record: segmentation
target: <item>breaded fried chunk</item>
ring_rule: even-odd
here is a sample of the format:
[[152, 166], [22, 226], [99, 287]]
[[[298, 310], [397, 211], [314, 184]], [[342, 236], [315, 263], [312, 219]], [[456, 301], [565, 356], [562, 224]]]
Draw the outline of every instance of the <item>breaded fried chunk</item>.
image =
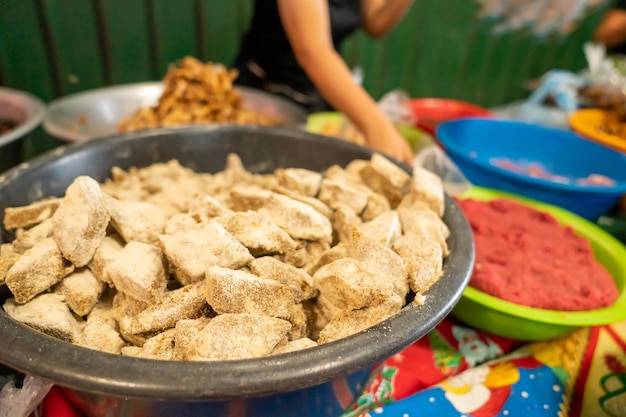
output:
[[274, 171], [279, 185], [288, 189], [310, 197], [316, 196], [319, 190], [322, 178], [322, 174], [318, 172], [302, 168], [279, 168]]
[[370, 192], [368, 195], [368, 201], [366, 206], [364, 210], [361, 214], [361, 218], [365, 221], [369, 221], [386, 212], [391, 210], [391, 206], [389, 202], [385, 196], [379, 193], [375, 192]]
[[[370, 190], [363, 181], [360, 174], [360, 170], [358, 171], [353, 171], [347, 169], [348, 167], [344, 168], [336, 164], [334, 164], [325, 170], [323, 176], [324, 178], [340, 182], [360, 189], [365, 191]], [[365, 161], [366, 165], [370, 165], [369, 161]]]
[[309, 336], [309, 329], [308, 322], [309, 318], [307, 312], [304, 308], [303, 303], [298, 303], [293, 306], [289, 319], [288, 319], [292, 326], [288, 334], [288, 341], [299, 339], [305, 337]]
[[206, 326], [209, 322], [210, 318], [203, 316], [196, 319], [182, 319], [178, 321], [175, 326], [174, 348], [173, 359], [179, 360], [183, 360], [184, 353], [189, 343], [196, 338], [196, 337]]
[[348, 256], [348, 244], [343, 241], [336, 245], [331, 247], [325, 251], [318, 257], [317, 262], [313, 265], [307, 268], [310, 275], [312, 275], [321, 267], [334, 261]]
[[16, 233], [16, 238], [13, 242], [13, 246], [17, 252], [22, 253], [31, 248], [44, 239], [52, 236], [53, 230], [52, 219], [47, 219], [42, 222], [28, 229], [18, 229]]
[[109, 324], [112, 328], [117, 328], [117, 321], [115, 317], [116, 314], [115, 309], [113, 306], [113, 301], [114, 297], [118, 294], [115, 290], [105, 292], [101, 297], [96, 304], [92, 309], [86, 319], [87, 322], [92, 321], [103, 321]]
[[[171, 160], [165, 163], [156, 163], [140, 170], [132, 167], [125, 178], [120, 175], [122, 182], [137, 183], [144, 198], [134, 198], [130, 195], [126, 195], [126, 200], [144, 201], [152, 203], [160, 207], [168, 216], [188, 211], [191, 203], [203, 189], [204, 183], [203, 178], [189, 168], [182, 166], [178, 160]], [[110, 195], [117, 196], [114, 187], [110, 186], [105, 189]], [[130, 186], [131, 191], [134, 186]]]
[[273, 191], [290, 198], [296, 201], [309, 205], [325, 217], [329, 219], [332, 218], [333, 213], [333, 209], [322, 201], [315, 197], [307, 196], [285, 188], [278, 186], [272, 188], [272, 192]]
[[189, 214], [198, 222], [204, 222], [211, 218], [228, 214], [232, 211], [216, 198], [210, 195], [201, 195], [190, 204]]
[[347, 207], [339, 206], [335, 211], [333, 219], [333, 226], [339, 242], [349, 242], [352, 228], [361, 226], [363, 222], [361, 218], [354, 211]]
[[77, 267], [85, 266], [90, 260], [106, 234], [106, 230], [110, 220], [110, 215], [105, 195], [100, 188], [100, 184], [92, 178], [85, 176], [78, 176], [67, 189], [62, 202], [52, 218], [53, 226], [53, 236], [65, 258], [71, 261]]
[[0, 244], [0, 286], [4, 285], [7, 272], [15, 263], [20, 257], [20, 253], [16, 252], [11, 244]]
[[178, 213], [169, 218], [166, 223], [164, 234], [168, 235], [172, 235], [182, 230], [187, 230], [192, 229], [199, 230], [202, 226], [191, 214], [187, 213]]
[[112, 324], [106, 320], [96, 319], [89, 317], [81, 333], [77, 344], [84, 347], [114, 354], [120, 354], [122, 347], [126, 346], [127, 342], [122, 338], [120, 334]]
[[115, 260], [109, 271], [111, 279], [117, 290], [123, 292], [136, 299], [149, 303], [155, 303], [163, 294], [166, 288], [167, 279], [164, 256], [160, 250], [153, 245], [134, 241], [125, 245], [123, 249]]
[[87, 266], [94, 275], [96, 277], [103, 282], [112, 286], [113, 282], [111, 276], [111, 269], [114, 262], [119, 256], [124, 247], [125, 243], [119, 235], [115, 234], [110, 234], [104, 238]]
[[317, 295], [317, 291], [313, 286], [313, 279], [305, 270], [291, 266], [272, 257], [266, 256], [257, 258], [250, 262], [249, 267], [252, 273], [262, 278], [271, 279], [276, 281], [291, 288], [293, 292], [295, 302], [299, 304], [302, 300], [312, 298]]
[[163, 360], [171, 360], [174, 356], [174, 341], [176, 332], [173, 328], [165, 331], [147, 339], [142, 347], [132, 346], [125, 346], [121, 348], [122, 355], [148, 359]]
[[80, 329], [80, 322], [73, 316], [62, 295], [53, 293], [45, 293], [33, 298], [28, 304], [19, 304], [12, 298], [6, 300], [3, 307], [6, 313], [14, 319], [22, 323], [49, 335], [68, 342], [73, 343], [79, 339]]
[[229, 153], [226, 158], [226, 163], [225, 168], [223, 172], [225, 176], [229, 178], [231, 184], [235, 184], [243, 182], [248, 183], [254, 182], [255, 175], [247, 171], [239, 155], [235, 153]]
[[122, 347], [128, 344], [121, 336], [115, 315], [115, 311], [113, 307], [113, 298], [114, 290], [101, 297], [97, 304], [93, 307], [87, 316], [77, 344], [86, 348], [99, 350], [115, 354], [119, 354]]
[[435, 241], [430, 239], [423, 233], [414, 229], [405, 234], [394, 242], [393, 248], [402, 258], [407, 266], [409, 277], [409, 286], [415, 293], [420, 294], [424, 292], [442, 276], [443, 260], [443, 254], [441, 246]]
[[331, 248], [331, 244], [326, 242], [318, 241], [314, 241], [312, 242], [305, 242], [305, 250], [303, 256], [304, 264], [300, 267], [307, 270], [318, 262], [319, 258]]
[[285, 318], [289, 318], [294, 302], [294, 295], [291, 288], [272, 279], [262, 278], [242, 270], [234, 270], [217, 266], [210, 266], [206, 272], [206, 301], [218, 314], [233, 313], [246, 313]]
[[291, 237], [295, 239], [316, 240], [328, 242], [332, 242], [332, 226], [329, 219], [311, 206], [274, 192], [248, 187], [235, 187], [230, 194], [235, 210], [240, 211], [253, 210], [258, 212], [289, 233]]
[[296, 248], [297, 244], [287, 232], [257, 212], [251, 211], [244, 212], [233, 212], [220, 216], [214, 219], [219, 223], [255, 256], [259, 256], [277, 253], [283, 254]]
[[348, 245], [348, 256], [358, 260], [364, 264], [366, 269], [376, 274], [383, 279], [389, 280], [393, 285], [395, 291], [403, 300], [409, 291], [407, 267], [401, 257], [390, 248], [369, 236], [361, 230], [357, 228], [353, 228], [351, 234], [350, 245]]
[[354, 310], [364, 308], [370, 305], [379, 304], [385, 300], [395, 296], [393, 283], [384, 277], [377, 276], [376, 271], [368, 270], [365, 264], [353, 258], [342, 258], [324, 266], [317, 270], [313, 277], [315, 285], [319, 290], [318, 303], [331, 319], [339, 312], [345, 310]]
[[370, 164], [370, 161], [363, 159], [355, 159], [351, 161], [345, 166], [345, 171], [356, 177], [360, 178], [360, 173], [361, 169], [362, 169]]
[[244, 185], [236, 185], [231, 188], [229, 192], [230, 196], [231, 208], [236, 211], [242, 212], [249, 211], [257, 211], [262, 208], [273, 194], [273, 192], [258, 186], [248, 184]]
[[29, 250], [20, 257], [7, 272], [5, 280], [7, 286], [14, 295], [16, 303], [21, 304], [25, 303], [32, 299], [37, 295], [48, 289], [62, 280], [63, 278], [74, 270], [74, 266], [63, 257], [55, 241], [51, 238], [47, 238], [42, 241]]
[[111, 225], [126, 242], [137, 241], [145, 243], [156, 244], [158, 235], [163, 234], [168, 217], [166, 213], [159, 207], [151, 203], [138, 201], [123, 201], [112, 198], [108, 200], [111, 213]]
[[262, 357], [270, 354], [276, 346], [284, 342], [291, 325], [288, 321], [277, 318], [252, 314], [221, 314], [212, 319], [193, 341], [189, 343], [183, 355], [184, 359], [197, 361], [210, 360], [231, 360]]
[[358, 215], [364, 211], [368, 201], [368, 193], [341, 181], [326, 178], [322, 180], [318, 198], [335, 210], [340, 206], [348, 208]]
[[364, 182], [373, 190], [385, 196], [390, 203], [391, 208], [395, 208], [409, 191], [411, 186], [411, 177], [408, 173], [385, 157], [378, 153], [374, 153], [371, 158], [370, 164], [363, 167], [360, 171], [361, 176]]
[[128, 328], [129, 333], [140, 334], [159, 331], [165, 329], [174, 327], [177, 321], [183, 319], [191, 319], [196, 318], [206, 304], [204, 283], [200, 282], [166, 292], [157, 302], [139, 313], [134, 317]]
[[96, 304], [106, 288], [106, 284], [95, 277], [89, 269], [85, 268], [81, 268], [76, 270], [62, 280], [56, 290], [64, 296], [67, 304], [74, 313], [80, 316], [86, 316], [93, 308]]
[[134, 317], [149, 306], [146, 302], [135, 299], [128, 295], [120, 291], [116, 291], [112, 299], [113, 312], [113, 316], [117, 323], [121, 335], [126, 340], [134, 345], [141, 346], [145, 341], [145, 336], [133, 334], [128, 330], [133, 321]]
[[404, 234], [414, 230], [419, 231], [421, 235], [430, 240], [437, 242], [441, 247], [443, 256], [447, 256], [449, 252], [447, 243], [447, 239], [450, 234], [450, 230], [441, 217], [431, 210], [425, 208], [418, 203], [411, 203], [408, 197], [399, 205], [397, 211]]
[[181, 230], [171, 235], [160, 235], [159, 239], [161, 248], [172, 266], [177, 279], [184, 285], [190, 284], [203, 280], [208, 266], [217, 265], [228, 268], [241, 268], [253, 259], [247, 248], [243, 245], [218, 222], [211, 218], [197, 230]]
[[395, 240], [402, 235], [402, 227], [397, 212], [394, 210], [390, 210], [369, 221], [363, 223], [360, 227], [363, 231], [365, 233], [386, 246], [391, 247]]
[[319, 345], [344, 338], [371, 327], [387, 319], [400, 311], [404, 302], [402, 298], [395, 296], [387, 299], [380, 304], [372, 305], [362, 309], [354, 310], [345, 310], [340, 314], [331, 320], [320, 332], [317, 342]]
[[4, 227], [8, 230], [20, 228], [27, 228], [40, 223], [52, 217], [58, 208], [61, 202], [62, 198], [51, 197], [34, 202], [26, 206], [14, 207], [9, 207], [5, 209], [4, 218]]
[[425, 202], [431, 210], [441, 217], [444, 215], [445, 203], [444, 196], [445, 194], [441, 178], [436, 174], [421, 167], [414, 167], [412, 177], [410, 195], [415, 199]]
[[364, 208], [359, 212], [354, 212], [360, 215], [364, 221], [368, 221], [382, 213], [391, 209], [390, 203], [385, 196], [369, 187], [362, 179], [360, 171], [364, 168], [371, 165], [371, 161], [357, 160], [361, 162], [353, 161], [347, 165], [345, 169], [337, 165], [334, 165], [327, 169], [324, 174], [325, 179], [344, 184], [363, 193], [368, 197]]

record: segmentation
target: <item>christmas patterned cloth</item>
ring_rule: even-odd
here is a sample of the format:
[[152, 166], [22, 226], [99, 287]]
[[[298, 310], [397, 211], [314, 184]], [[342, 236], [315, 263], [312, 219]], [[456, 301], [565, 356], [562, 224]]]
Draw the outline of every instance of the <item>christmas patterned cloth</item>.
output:
[[[626, 321], [604, 326], [579, 328], [567, 336], [554, 340], [531, 343], [525, 343], [500, 337], [470, 328], [448, 317], [426, 336], [378, 366], [372, 373], [370, 382], [360, 397], [340, 417], [402, 417], [425, 416], [456, 417], [534, 416], [575, 417], [613, 417], [626, 416]], [[53, 387], [36, 412], [38, 417], [84, 417], [69, 404], [61, 390]]]
[[384, 362], [373, 374], [369, 386], [356, 402], [341, 417], [405, 417], [429, 415], [445, 417], [491, 417], [500, 416], [611, 417], [626, 416], [626, 321], [610, 325], [577, 329], [568, 336], [553, 340], [525, 344], [474, 330], [448, 318], [425, 337], [403, 351]]

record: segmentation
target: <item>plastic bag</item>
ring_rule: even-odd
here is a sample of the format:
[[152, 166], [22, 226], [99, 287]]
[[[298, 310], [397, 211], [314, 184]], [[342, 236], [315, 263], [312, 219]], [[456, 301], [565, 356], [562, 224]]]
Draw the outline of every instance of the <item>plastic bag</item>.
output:
[[[409, 106], [410, 96], [404, 91], [399, 89], [390, 91], [381, 97], [377, 104], [379, 108], [389, 119], [393, 123], [400, 129], [402, 134], [405, 135], [402, 126], [414, 126], [416, 121], [412, 111]], [[366, 145], [366, 141], [363, 135], [353, 124], [348, 117], [342, 115], [337, 131], [335, 135], [351, 142], [361, 145]], [[418, 142], [418, 138], [414, 138], [413, 142]], [[353, 77], [358, 75], [354, 70]]]
[[52, 383], [37, 377], [26, 375], [21, 388], [16, 387], [14, 381], [8, 381], [0, 391], [0, 417], [28, 417], [33, 413], [46, 396], [52, 386]]
[[[541, 83], [527, 99], [513, 102], [501, 107], [492, 109], [493, 113], [501, 119], [510, 119], [569, 130], [568, 116], [580, 108], [580, 98], [578, 92], [585, 82], [583, 77], [568, 71], [556, 69], [548, 72], [541, 77]], [[543, 104], [550, 98], [556, 105], [554, 106]]]
[[401, 124], [414, 125], [416, 121], [414, 114], [408, 104], [410, 100], [410, 96], [405, 91], [398, 89], [389, 92], [382, 96], [380, 100], [377, 103], [380, 110], [395, 124]]
[[472, 185], [469, 180], [465, 177], [456, 165], [438, 145], [432, 145], [425, 148], [416, 155], [413, 166], [423, 168], [436, 174], [442, 179], [444, 189], [449, 196], [458, 196], [470, 189]]

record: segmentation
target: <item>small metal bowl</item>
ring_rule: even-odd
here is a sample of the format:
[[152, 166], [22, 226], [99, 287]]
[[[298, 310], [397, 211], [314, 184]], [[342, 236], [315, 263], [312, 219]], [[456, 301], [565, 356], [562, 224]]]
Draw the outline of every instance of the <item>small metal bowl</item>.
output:
[[[118, 125], [122, 119], [130, 116], [141, 108], [145, 108], [156, 104], [164, 89], [163, 82], [146, 82], [120, 85], [90, 90], [66, 96], [50, 102], [48, 106], [48, 111], [43, 122], [43, 128], [49, 134], [63, 141], [80, 142], [118, 133]], [[242, 93], [244, 108], [282, 120], [281, 127], [302, 127], [306, 124], [307, 114], [305, 110], [292, 102], [263, 91], [243, 86], [236, 86]]]
[[46, 105], [38, 98], [30, 94], [25, 92], [4, 87], [0, 87], [0, 120], [14, 123], [15, 127], [0, 135], [0, 173], [11, 167], [21, 162], [21, 152], [23, 141], [30, 133], [40, 125], [46, 113]]

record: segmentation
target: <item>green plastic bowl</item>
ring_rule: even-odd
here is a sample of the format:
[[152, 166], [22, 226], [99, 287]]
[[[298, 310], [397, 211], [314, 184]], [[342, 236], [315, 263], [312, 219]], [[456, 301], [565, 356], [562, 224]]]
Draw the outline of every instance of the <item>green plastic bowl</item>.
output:
[[[345, 117], [342, 113], [329, 111], [310, 114], [307, 118], [306, 129], [309, 133], [324, 134], [324, 131], [330, 127], [339, 127], [345, 121]], [[396, 126], [401, 134], [407, 141], [415, 154], [419, 153], [422, 149], [435, 143], [432, 135], [417, 127], [410, 126], [406, 124], [401, 123]]]
[[618, 240], [595, 224], [561, 208], [504, 192], [478, 187], [473, 187], [459, 198], [471, 198], [484, 201], [499, 198], [516, 200], [541, 211], [547, 212], [554, 216], [561, 224], [571, 226], [575, 232], [589, 241], [597, 261], [601, 263], [613, 277], [619, 291], [619, 296], [613, 305], [600, 309], [574, 312], [537, 309], [509, 302], [487, 294], [472, 287], [466, 287], [460, 300], [452, 311], [451, 315], [475, 328], [494, 334], [522, 341], [535, 341], [546, 340], [566, 335], [578, 327], [608, 324], [626, 319], [626, 292], [624, 288], [626, 284], [626, 247]]

